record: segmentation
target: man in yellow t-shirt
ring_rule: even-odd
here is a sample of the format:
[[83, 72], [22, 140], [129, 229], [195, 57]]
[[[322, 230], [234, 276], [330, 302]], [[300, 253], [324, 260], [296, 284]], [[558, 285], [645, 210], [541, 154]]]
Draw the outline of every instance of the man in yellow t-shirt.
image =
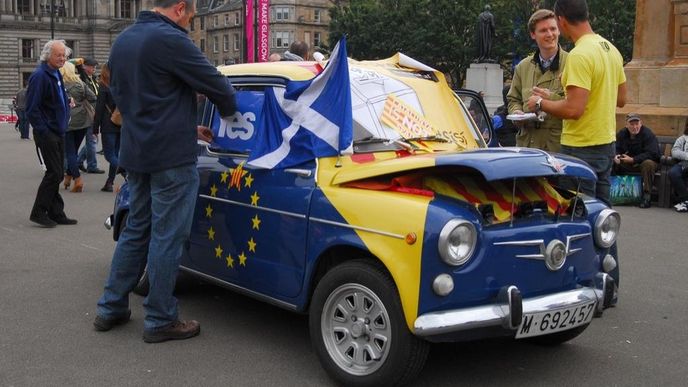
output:
[[587, 162], [597, 174], [598, 182], [585, 181], [581, 182], [581, 191], [604, 201], [610, 205], [609, 189], [611, 173], [615, 151], [616, 107], [624, 107], [626, 99], [626, 79], [623, 69], [623, 60], [620, 53], [609, 41], [594, 33], [589, 22], [589, 16], [586, 0], [557, 0], [554, 10], [561, 33], [576, 45], [568, 55], [567, 63], [562, 75], [562, 81], [566, 94], [565, 99], [557, 101], [548, 100], [545, 93], [535, 87], [527, 105], [531, 111], [543, 111], [563, 119], [561, 142], [561, 152], [581, 159]]

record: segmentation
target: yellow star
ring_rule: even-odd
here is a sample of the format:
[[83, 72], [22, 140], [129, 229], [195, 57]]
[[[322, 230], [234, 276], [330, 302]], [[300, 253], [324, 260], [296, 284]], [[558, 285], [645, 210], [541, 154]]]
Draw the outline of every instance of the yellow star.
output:
[[215, 231], [214, 230], [212, 226], [208, 230], [208, 239], [210, 240], [214, 240]]
[[251, 194], [251, 205], [256, 206], [257, 206], [258, 202], [258, 201], [260, 198], [257, 193], [258, 192], [254, 192], [252, 196]]
[[210, 195], [213, 197], [215, 197], [218, 190], [218, 188], [213, 184], [210, 189], [211, 190]]
[[252, 219], [252, 228], [258, 230], [259, 230], [259, 228], [261, 221], [259, 218], [257, 214]]
[[205, 209], [206, 213], [206, 217], [212, 217], [212, 214], [213, 210], [210, 204], [208, 204], [208, 205]]
[[248, 242], [248, 246], [249, 250], [250, 251], [255, 253], [256, 251], [256, 245], [257, 245], [255, 241], [254, 241], [252, 237]]
[[227, 179], [229, 175], [227, 171], [224, 171], [221, 175], [221, 181], [222, 183], [226, 183]]
[[250, 188], [254, 179], [253, 179], [251, 174], [249, 174], [245, 179], [245, 187], [249, 187]]
[[234, 260], [231, 256], [231, 254], [226, 257], [227, 265], [227, 267], [233, 268], [234, 266]]
[[221, 258], [221, 257], [223, 250], [219, 244], [215, 249], [215, 254], [216, 258]]
[[240, 265], [245, 266], [246, 266], [246, 263], [247, 257], [243, 252], [239, 255]]

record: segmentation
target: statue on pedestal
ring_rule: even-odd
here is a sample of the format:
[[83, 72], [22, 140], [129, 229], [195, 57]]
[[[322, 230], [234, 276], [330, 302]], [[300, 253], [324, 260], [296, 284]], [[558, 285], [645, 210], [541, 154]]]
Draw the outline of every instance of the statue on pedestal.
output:
[[485, 4], [484, 11], [479, 14], [478, 19], [478, 56], [475, 62], [478, 63], [495, 63], [495, 60], [491, 56], [492, 42], [495, 32], [495, 26], [494, 17], [491, 12], [491, 6]]

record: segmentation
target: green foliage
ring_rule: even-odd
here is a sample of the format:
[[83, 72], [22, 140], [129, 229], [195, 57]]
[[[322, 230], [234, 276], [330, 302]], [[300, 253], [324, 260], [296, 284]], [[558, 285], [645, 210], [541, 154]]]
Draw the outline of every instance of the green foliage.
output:
[[[535, 47], [527, 28], [527, 21], [533, 11], [539, 8], [552, 8], [555, 0], [353, 0], [336, 2], [330, 10], [331, 17], [329, 43], [332, 48], [343, 34], [347, 35], [349, 55], [357, 59], [379, 59], [391, 56], [397, 52], [401, 52], [436, 68], [449, 75], [451, 84], [461, 85], [467, 68], [477, 55], [476, 37], [477, 17], [486, 4], [490, 4], [496, 21], [496, 35], [493, 41], [492, 54], [509, 72], [512, 58], [519, 60], [533, 51]], [[631, 60], [635, 14], [635, 0], [588, 0], [591, 14], [591, 23], [595, 31], [608, 39], [618, 47], [626, 62]]]

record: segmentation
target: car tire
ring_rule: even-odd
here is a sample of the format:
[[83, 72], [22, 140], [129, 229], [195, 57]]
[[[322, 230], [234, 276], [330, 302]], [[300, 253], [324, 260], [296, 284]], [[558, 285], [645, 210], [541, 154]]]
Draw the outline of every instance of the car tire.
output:
[[[138, 277], [137, 283], [133, 290], [133, 292], [141, 296], [147, 296], [149, 291], [149, 280], [148, 276], [147, 265], [145, 265]], [[114, 240], [119, 240], [120, 235], [126, 225], [128, 217], [128, 212], [125, 212], [118, 226], [117, 231], [116, 239]]]
[[397, 289], [389, 274], [377, 265], [363, 260], [354, 260], [338, 265], [326, 273], [317, 285], [311, 301], [309, 321], [311, 340], [315, 351], [322, 365], [329, 375], [343, 385], [374, 386], [405, 384], [417, 376], [425, 364], [430, 344], [413, 335], [407, 327]]
[[589, 325], [589, 323], [584, 325], [568, 330], [546, 335], [527, 338], [526, 341], [535, 344], [545, 346], [556, 346], [571, 340], [575, 338], [581, 334]]

